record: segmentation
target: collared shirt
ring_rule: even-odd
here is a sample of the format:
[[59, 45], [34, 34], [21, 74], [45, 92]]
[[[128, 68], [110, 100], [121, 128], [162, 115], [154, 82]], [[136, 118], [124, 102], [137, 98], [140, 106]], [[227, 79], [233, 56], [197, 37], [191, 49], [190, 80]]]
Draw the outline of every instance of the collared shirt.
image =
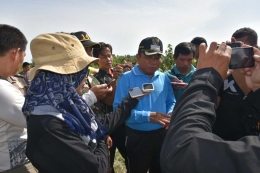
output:
[[[174, 64], [173, 69], [169, 70], [166, 72], [164, 73], [166, 74], [170, 74], [174, 76], [179, 75], [177, 76], [181, 77], [184, 83], [189, 83], [189, 82], [191, 78], [191, 77], [196, 70], [196, 68], [192, 65], [191, 64], [190, 71], [188, 74], [184, 75], [178, 71], [177, 66], [176, 68], [176, 64]], [[175, 97], [177, 101], [178, 99], [182, 93], [183, 93], [184, 89], [180, 89], [175, 93]], [[170, 76], [169, 79], [171, 80]]]
[[170, 113], [173, 109], [176, 101], [173, 94], [173, 90], [169, 79], [164, 73], [157, 71], [154, 74], [152, 78], [142, 73], [139, 68], [139, 65], [137, 65], [130, 71], [126, 72], [122, 74], [118, 80], [113, 106], [114, 110], [122, 101], [128, 94], [128, 90], [132, 88], [137, 87], [142, 88], [142, 84], [147, 83], [153, 83], [154, 87], [154, 91], [147, 95], [140, 98], [138, 105], [132, 110], [131, 115], [127, 120], [126, 123], [127, 126], [133, 129], [141, 131], [149, 131], [158, 129], [162, 128], [162, 124], [150, 122], [150, 112], [160, 112], [166, 114]]
[[97, 79], [99, 79], [97, 80], [101, 83], [99, 84], [107, 84], [111, 82], [113, 76], [111, 75], [113, 74], [110, 74], [105, 71], [101, 69], [98, 70], [100, 71], [93, 76]]
[[[113, 111], [113, 107], [108, 105], [103, 102], [103, 100], [101, 100], [97, 101], [94, 105], [93, 110], [96, 115], [101, 116], [104, 114], [108, 113]], [[112, 79], [112, 75], [101, 69], [98, 70], [100, 71], [93, 76], [101, 83], [99, 84], [108, 84], [110, 83]]]
[[0, 118], [0, 172], [8, 170], [16, 166], [21, 165], [27, 162], [28, 160], [25, 154], [26, 144], [27, 139], [26, 120], [25, 116], [21, 110], [24, 103], [24, 97], [20, 91], [15, 86], [10, 83], [5, 79], [4, 80], [0, 79], [0, 93], [1, 97], [0, 102], [0, 111], [1, 109]]

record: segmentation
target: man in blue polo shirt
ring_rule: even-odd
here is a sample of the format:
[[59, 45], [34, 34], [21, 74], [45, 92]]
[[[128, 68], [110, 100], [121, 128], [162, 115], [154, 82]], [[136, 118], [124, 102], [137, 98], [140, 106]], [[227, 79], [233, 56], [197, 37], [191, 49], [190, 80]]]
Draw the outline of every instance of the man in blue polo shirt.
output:
[[[171, 80], [175, 82], [183, 83], [187, 83], [188, 84], [190, 80], [192, 75], [196, 70], [196, 69], [192, 64], [192, 62], [194, 58], [196, 49], [194, 44], [193, 44], [189, 42], [182, 42], [175, 47], [174, 54], [174, 59], [175, 63], [172, 69], [167, 71], [166, 73], [170, 79]], [[176, 98], [177, 101], [183, 91], [187, 86], [188, 85], [173, 85], [175, 98]], [[177, 78], [172, 77], [170, 76], [174, 76]]]
[[161, 40], [156, 37], [149, 37], [142, 40], [139, 46], [137, 55], [136, 56], [138, 64], [132, 70], [122, 74], [118, 81], [113, 107], [116, 108], [118, 104], [120, 104], [125, 96], [128, 95], [128, 90], [135, 87], [142, 88], [142, 84], [147, 83], [153, 83], [154, 87], [154, 91], [140, 99], [138, 104], [134, 110], [133, 108], [131, 115], [126, 122], [127, 132], [126, 145], [130, 172], [139, 173], [145, 173], [149, 170], [150, 173], [154, 172], [159, 173], [161, 172], [160, 163], [160, 155], [161, 147], [165, 137], [167, 127], [168, 127], [170, 115], [175, 105], [175, 100], [169, 78], [165, 74], [158, 71], [161, 61], [161, 57], [163, 50], [163, 46]]

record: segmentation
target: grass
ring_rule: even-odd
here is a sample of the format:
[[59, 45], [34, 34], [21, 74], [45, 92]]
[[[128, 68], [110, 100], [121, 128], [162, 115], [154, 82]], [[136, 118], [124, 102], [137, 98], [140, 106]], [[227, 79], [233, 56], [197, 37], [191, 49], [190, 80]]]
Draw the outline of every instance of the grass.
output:
[[126, 173], [125, 163], [124, 160], [121, 155], [118, 151], [117, 149], [116, 151], [114, 163], [114, 167], [115, 173]]

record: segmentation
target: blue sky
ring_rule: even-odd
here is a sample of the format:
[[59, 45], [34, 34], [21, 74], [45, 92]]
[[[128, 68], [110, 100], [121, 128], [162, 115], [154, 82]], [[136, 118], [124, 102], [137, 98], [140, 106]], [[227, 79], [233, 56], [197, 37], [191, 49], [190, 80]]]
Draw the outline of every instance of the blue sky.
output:
[[[260, 0], [166, 0], [73, 0], [40, 0], [0, 0], [0, 23], [12, 25], [20, 29], [25, 35], [29, 42], [39, 34], [53, 32], [67, 32], [86, 31], [93, 41], [101, 41], [109, 43], [113, 46], [113, 53], [117, 55], [136, 54], [139, 43], [144, 38], [151, 36], [157, 36], [163, 41], [165, 51], [168, 44], [172, 44], [173, 48], [180, 42], [188, 41], [197, 36], [202, 36], [209, 42], [215, 41], [220, 42], [229, 40], [232, 34], [238, 29], [242, 27], [252, 27], [260, 36], [260, 23], [259, 19], [260, 7]], [[28, 43], [25, 61], [31, 61], [30, 47]]]

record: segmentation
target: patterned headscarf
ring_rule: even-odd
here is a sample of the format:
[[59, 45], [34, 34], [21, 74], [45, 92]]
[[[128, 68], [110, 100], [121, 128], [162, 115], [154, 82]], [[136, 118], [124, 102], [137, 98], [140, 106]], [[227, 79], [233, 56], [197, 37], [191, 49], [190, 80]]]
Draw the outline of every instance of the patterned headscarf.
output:
[[[92, 139], [100, 140], [104, 140], [105, 136], [106, 130], [95, 117], [94, 113], [84, 100], [77, 94], [75, 88], [77, 88], [85, 77], [88, 72], [88, 67], [76, 73], [72, 74], [64, 75], [42, 70], [35, 77], [32, 81], [29, 89], [25, 98], [25, 102], [22, 110], [25, 115], [31, 115], [33, 110], [37, 106], [50, 105], [57, 109], [62, 115], [66, 123], [71, 130], [80, 135], [88, 136]], [[91, 128], [91, 120], [95, 120], [98, 125], [96, 132]]]

